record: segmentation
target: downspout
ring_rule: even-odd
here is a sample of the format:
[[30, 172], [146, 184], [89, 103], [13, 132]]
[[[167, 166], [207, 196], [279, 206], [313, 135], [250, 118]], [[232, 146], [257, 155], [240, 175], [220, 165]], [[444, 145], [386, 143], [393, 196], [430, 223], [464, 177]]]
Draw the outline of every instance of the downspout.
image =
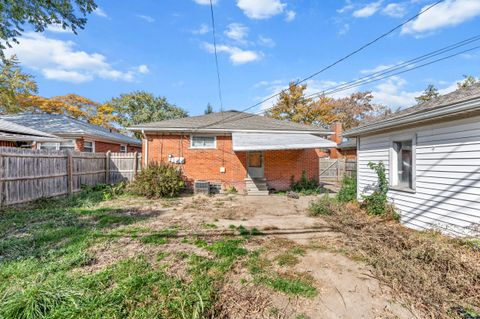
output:
[[144, 131], [144, 129], [142, 129], [142, 136], [145, 140], [145, 146], [144, 163], [145, 167], [149, 166], [148, 165], [148, 139]]

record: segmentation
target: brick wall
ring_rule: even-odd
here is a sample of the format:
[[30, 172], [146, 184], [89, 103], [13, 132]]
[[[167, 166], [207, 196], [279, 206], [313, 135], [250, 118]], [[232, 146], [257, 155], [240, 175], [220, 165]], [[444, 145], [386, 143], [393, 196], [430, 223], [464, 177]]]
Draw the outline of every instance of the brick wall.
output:
[[[115, 143], [111, 143], [100, 141], [95, 141], [95, 152], [98, 153], [104, 153], [109, 151], [114, 152], [120, 152], [120, 144]], [[82, 138], [78, 138], [80, 139], [76, 139], [76, 150], [79, 151], [84, 151], [84, 139]], [[134, 146], [130, 145], [127, 145], [127, 152], [141, 152], [141, 147]]]
[[[223, 184], [225, 186], [235, 186], [239, 191], [245, 187], [244, 180], [247, 174], [247, 156], [246, 152], [233, 152], [231, 136], [217, 136], [217, 148], [205, 150], [189, 148], [190, 144], [189, 136], [171, 135], [147, 135], [148, 143], [148, 161], [168, 162], [168, 155], [185, 158], [185, 165], [175, 164], [182, 167], [184, 174], [189, 182], [196, 180], [206, 180]], [[268, 151], [264, 152], [264, 173], [270, 187], [280, 190], [289, 189], [292, 174], [295, 180], [299, 179], [304, 169], [309, 177], [318, 178], [318, 157], [324, 154], [316, 150], [308, 149], [306, 150]], [[225, 173], [220, 173], [220, 167], [225, 167]], [[147, 152], [141, 152], [144, 156]]]
[[10, 141], [1, 141], [0, 139], [0, 147], [16, 147], [16, 142]]
[[[233, 153], [232, 148], [232, 141], [230, 136], [217, 136], [217, 149], [190, 149], [190, 143], [189, 136], [171, 135], [148, 135], [148, 161], [151, 162], [168, 162], [168, 155], [170, 154], [175, 157], [184, 157], [186, 160], [184, 165], [176, 164], [173, 165], [181, 166], [189, 184], [195, 180], [208, 180], [215, 183], [220, 183], [225, 186], [234, 186], [239, 190], [245, 187], [244, 180], [246, 176], [246, 152]], [[220, 167], [225, 167], [225, 173], [220, 172]], [[144, 150], [141, 154], [145, 155]]]

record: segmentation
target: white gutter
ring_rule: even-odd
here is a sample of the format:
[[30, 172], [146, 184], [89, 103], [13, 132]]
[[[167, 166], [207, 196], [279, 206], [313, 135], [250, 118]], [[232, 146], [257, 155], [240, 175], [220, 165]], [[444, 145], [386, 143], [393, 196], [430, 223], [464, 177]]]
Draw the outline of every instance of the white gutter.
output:
[[[148, 165], [148, 139], [144, 132], [144, 130], [141, 131], [142, 135], [142, 136], [145, 140], [145, 145], [144, 160], [144, 164], [146, 168]], [[143, 148], [143, 145], [142, 146]], [[142, 150], [143, 152], [143, 149]]]
[[445, 106], [434, 108], [428, 111], [406, 115], [402, 117], [375, 123], [345, 132], [342, 136], [349, 137], [354, 137], [366, 133], [372, 133], [395, 127], [423, 122], [437, 118], [449, 116], [455, 114], [463, 113], [477, 110], [480, 111], [480, 98], [476, 98], [476, 99]]
[[218, 133], [235, 133], [233, 132], [242, 133], [274, 133], [303, 134], [326, 135], [331, 135], [335, 133], [328, 131], [322, 131], [314, 130], [310, 131], [294, 130], [251, 130], [233, 129], [229, 130], [221, 129], [207, 129], [197, 130], [181, 128], [162, 128], [140, 127], [129, 127], [125, 129], [130, 131], [145, 132], [159, 132], [196, 133], [209, 133], [213, 132]]

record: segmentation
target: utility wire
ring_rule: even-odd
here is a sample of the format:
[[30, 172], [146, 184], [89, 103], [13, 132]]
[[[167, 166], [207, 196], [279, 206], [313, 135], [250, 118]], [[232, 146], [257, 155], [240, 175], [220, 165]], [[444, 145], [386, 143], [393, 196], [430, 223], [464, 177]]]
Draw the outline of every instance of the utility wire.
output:
[[[391, 34], [402, 27], [415, 19], [424, 13], [428, 11], [437, 5], [445, 1], [446, 0], [439, 0], [408, 19], [400, 24], [384, 33], [367, 43], [355, 50], [332, 63], [328, 65], [320, 70], [304, 78], [295, 82], [296, 86], [297, 85], [304, 82], [320, 74], [342, 62], [377, 42], [383, 38]], [[283, 89], [283, 90], [268, 97], [259, 102], [252, 105], [240, 111], [240, 112], [244, 112], [249, 110], [266, 102], [278, 96], [283, 93], [287, 89]], [[222, 119], [222, 120], [202, 126], [197, 128], [203, 128], [218, 124], [224, 121], [226, 119]], [[238, 116], [238, 113], [226, 118], [227, 120]], [[213, 13], [213, 7], [211, 4], [212, 11]]]
[[[391, 74], [391, 72], [400, 69], [395, 66], [385, 70], [373, 73], [364, 77], [367, 80], [359, 81], [355, 80], [350, 82], [352, 84], [345, 86], [344, 84], [335, 86], [323, 91], [314, 93], [307, 96], [308, 97], [315, 96], [327, 96], [366, 84], [379, 81], [424, 67], [436, 63], [446, 60], [465, 53], [479, 49], [480, 45], [478, 46], [472, 47], [425, 63], [420, 65], [408, 64], [401, 68], [408, 68]], [[480, 36], [476, 36], [446, 47], [432, 52], [437, 52], [441, 51], [444, 53], [452, 50], [452, 49], [445, 51], [445, 49], [454, 46], [457, 48], [471, 43], [480, 40]], [[239, 120], [264, 113], [274, 108], [275, 107], [271, 107], [253, 114], [241, 114], [242, 116], [234, 120]], [[418, 58], [410, 60], [417, 62]], [[432, 54], [430, 53], [422, 56], [426, 56]], [[467, 42], [461, 45], [458, 44], [465, 42]], [[377, 74], [376, 76], [372, 77], [373, 74]], [[438, 55], [438, 54], [430, 56], [432, 57]], [[384, 76], [378, 77], [383, 74]]]
[[217, 50], [216, 35], [215, 19], [212, 0], [210, 0], [211, 21], [212, 25], [212, 31], [213, 39], [214, 51], [216, 68], [217, 78], [218, 91], [220, 106], [220, 110], [222, 113], [223, 109], [223, 103], [221, 85], [221, 80], [219, 67]]

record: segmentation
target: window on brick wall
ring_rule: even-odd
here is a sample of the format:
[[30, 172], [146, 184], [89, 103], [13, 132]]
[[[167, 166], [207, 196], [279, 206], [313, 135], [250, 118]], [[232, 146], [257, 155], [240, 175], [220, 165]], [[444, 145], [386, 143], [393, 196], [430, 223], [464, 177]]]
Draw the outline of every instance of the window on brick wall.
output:
[[127, 145], [123, 144], [121, 144], [120, 147], [120, 152], [123, 153], [127, 153]]
[[91, 152], [91, 153], [95, 152], [95, 142], [93, 141], [84, 141], [83, 150], [85, 152]]
[[206, 149], [212, 149], [216, 148], [216, 137], [214, 136], [191, 136], [191, 141], [190, 146], [191, 148]]
[[75, 150], [75, 140], [66, 140], [66, 141], [58, 143], [46, 143], [48, 142], [39, 143], [38, 146], [39, 149], [54, 150]]

